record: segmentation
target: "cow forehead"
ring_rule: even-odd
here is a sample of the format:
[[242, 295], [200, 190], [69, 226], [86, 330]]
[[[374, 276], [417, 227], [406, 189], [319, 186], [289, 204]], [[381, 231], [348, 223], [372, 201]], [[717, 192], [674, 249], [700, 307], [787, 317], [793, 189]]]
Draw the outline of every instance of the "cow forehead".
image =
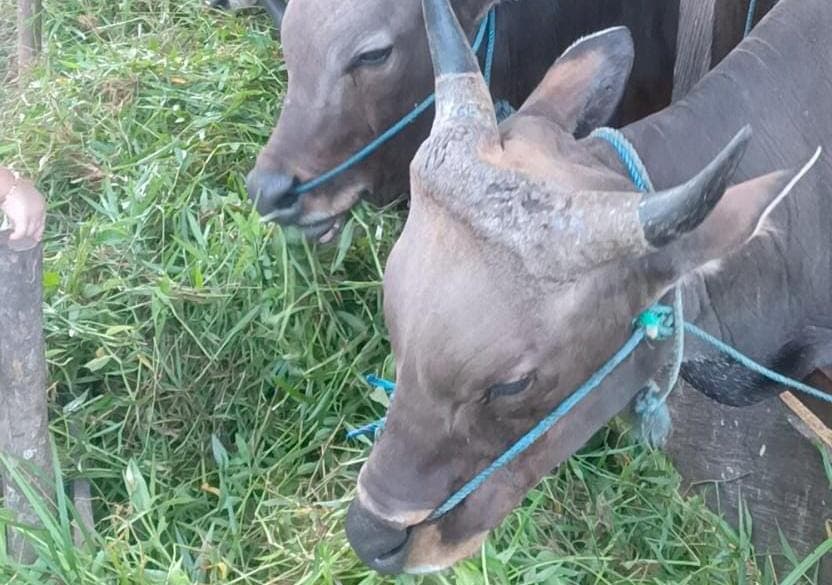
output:
[[529, 289], [523, 290], [523, 278], [511, 268], [511, 259], [474, 237], [462, 227], [437, 215], [430, 224], [431, 231], [406, 229], [390, 259], [385, 276], [385, 312], [394, 342], [401, 350], [410, 345], [451, 345], [455, 351], [479, 350], [481, 344], [488, 344], [495, 338], [508, 338], [526, 330], [528, 325], [520, 322], [523, 318], [523, 308], [527, 303]]
[[346, 53], [351, 51], [365, 39], [383, 32], [394, 38], [405, 29], [421, 28], [421, 21], [418, 17], [419, 3], [412, 0], [393, 2], [386, 0], [304, 0], [300, 2], [290, 2], [285, 15], [282, 30], [282, 42], [288, 65], [297, 60], [307, 60], [314, 57], [325, 62], [330, 56], [347, 62], [352, 55]]
[[429, 302], [410, 305], [399, 305], [398, 310], [404, 313], [400, 327], [390, 333], [399, 366], [403, 371], [411, 369], [416, 373], [416, 379], [433, 392], [455, 391], [472, 385], [477, 387], [508, 380], [522, 373], [527, 364], [525, 358], [530, 348], [536, 346], [533, 331], [539, 330], [536, 311], [519, 311], [519, 304], [508, 296], [494, 294], [480, 282], [465, 281], [465, 286], [441, 287]]

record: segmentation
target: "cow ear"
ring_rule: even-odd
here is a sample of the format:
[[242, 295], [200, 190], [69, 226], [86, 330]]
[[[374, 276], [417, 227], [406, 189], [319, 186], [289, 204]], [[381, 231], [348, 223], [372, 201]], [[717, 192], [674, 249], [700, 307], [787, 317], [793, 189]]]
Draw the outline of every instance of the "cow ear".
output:
[[675, 281], [689, 273], [719, 261], [740, 248], [755, 236], [764, 231], [764, 225], [769, 215], [785, 198], [814, 165], [821, 155], [820, 147], [809, 161], [797, 171], [778, 171], [730, 187], [711, 213], [699, 227], [653, 254], [650, 260], [651, 268], [666, 281]]
[[633, 66], [634, 48], [630, 32], [624, 27], [614, 27], [583, 38], [574, 43], [551, 67], [544, 79], [523, 105], [519, 113], [544, 117], [557, 123], [578, 138], [586, 136], [593, 130], [607, 123], [614, 113], [622, 97]]

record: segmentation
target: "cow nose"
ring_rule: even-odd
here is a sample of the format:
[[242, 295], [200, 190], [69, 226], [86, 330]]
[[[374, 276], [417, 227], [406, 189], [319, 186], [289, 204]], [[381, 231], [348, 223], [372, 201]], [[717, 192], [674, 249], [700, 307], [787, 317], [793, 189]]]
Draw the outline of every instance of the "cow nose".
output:
[[281, 223], [292, 223], [300, 213], [300, 195], [291, 190], [295, 183], [295, 177], [270, 170], [259, 170], [255, 168], [248, 176], [246, 181], [247, 189], [250, 198], [254, 202], [259, 213], [264, 216], [269, 215]]
[[346, 534], [349, 542], [359, 558], [368, 566], [379, 573], [392, 575], [402, 573], [407, 556], [410, 533], [409, 529], [400, 529], [391, 526], [367, 510], [356, 498], [350, 505], [346, 520]]

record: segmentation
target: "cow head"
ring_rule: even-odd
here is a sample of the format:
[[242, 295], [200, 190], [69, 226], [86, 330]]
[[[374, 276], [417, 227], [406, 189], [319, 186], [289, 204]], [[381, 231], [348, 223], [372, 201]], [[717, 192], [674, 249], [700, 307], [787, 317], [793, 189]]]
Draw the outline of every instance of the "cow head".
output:
[[[430, 116], [425, 115], [377, 153], [338, 178], [300, 197], [291, 188], [334, 168], [412, 110], [414, 106], [432, 92], [433, 80], [419, 0], [363, 0], [359, 3], [340, 0], [306, 0], [289, 3], [282, 23], [281, 36], [289, 85], [277, 126], [248, 177], [248, 189], [260, 213], [283, 224], [300, 226], [308, 238], [329, 240], [336, 234], [343, 217], [362, 196], [376, 202], [388, 201], [407, 191], [406, 168], [422, 139], [429, 132]], [[456, 4], [463, 24], [471, 31], [489, 4], [488, 0], [458, 0]]]
[[347, 536], [360, 557], [377, 570], [391, 573], [437, 571], [476, 551], [485, 537], [545, 474], [568, 457], [631, 400], [668, 359], [661, 347], [642, 346], [590, 395], [526, 452], [494, 475], [450, 513], [432, 522], [428, 517], [447, 497], [495, 459], [598, 370], [632, 334], [632, 320], [687, 274], [738, 249], [755, 234], [764, 218], [796, 181], [794, 173], [780, 172], [727, 188], [751, 134], [744, 129], [708, 166], [686, 184], [653, 194], [636, 193], [621, 172], [603, 164], [597, 139], [575, 139], [605, 121], [620, 97], [633, 59], [632, 40], [624, 28], [611, 29], [578, 42], [559, 59], [517, 115], [499, 130], [487, 88], [446, 0], [423, 0], [436, 73], [437, 113], [432, 132], [411, 163], [411, 210], [403, 233], [389, 259], [385, 275], [385, 315], [397, 361], [397, 389], [383, 433], [360, 473], [356, 498], [347, 516]]

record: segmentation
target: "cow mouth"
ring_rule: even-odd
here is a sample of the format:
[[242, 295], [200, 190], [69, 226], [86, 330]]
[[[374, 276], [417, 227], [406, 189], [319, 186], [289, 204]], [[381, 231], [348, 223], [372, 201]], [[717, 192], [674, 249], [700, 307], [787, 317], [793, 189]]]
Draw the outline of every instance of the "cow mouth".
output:
[[339, 235], [345, 223], [346, 217], [354, 206], [363, 199], [368, 198], [371, 192], [368, 188], [364, 187], [348, 192], [344, 205], [333, 206], [338, 211], [320, 220], [320, 213], [308, 213], [305, 219], [303, 215], [295, 225], [302, 233], [307, 240], [314, 241], [320, 244], [327, 244], [333, 242]]
[[343, 223], [343, 219], [340, 215], [311, 223], [297, 224], [298, 229], [302, 232], [305, 238], [311, 241], [316, 241], [321, 244], [326, 244], [332, 242], [340, 232]]

